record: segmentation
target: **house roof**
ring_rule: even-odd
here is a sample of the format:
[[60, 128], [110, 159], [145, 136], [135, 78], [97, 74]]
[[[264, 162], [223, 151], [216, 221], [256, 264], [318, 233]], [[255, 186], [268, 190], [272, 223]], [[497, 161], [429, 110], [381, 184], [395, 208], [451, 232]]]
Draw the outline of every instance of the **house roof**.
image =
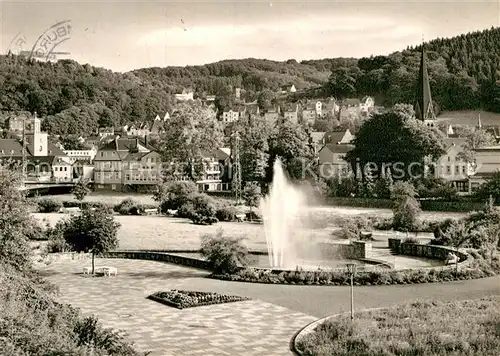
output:
[[290, 105], [286, 105], [284, 109], [284, 112], [297, 112], [298, 108], [298, 104], [288, 104]]
[[443, 140], [443, 141], [445, 148], [445, 150], [449, 150], [451, 148], [455, 146], [462, 147], [464, 146], [466, 142], [466, 138], [460, 137], [448, 137]]
[[313, 142], [314, 143], [319, 143], [324, 139], [326, 132], [311, 132], [310, 135]]
[[346, 153], [351, 151], [355, 146], [351, 144], [326, 144], [322, 149], [326, 148], [330, 150], [333, 153]]
[[324, 137], [327, 144], [336, 144], [339, 142], [341, 142], [347, 131], [348, 130], [341, 130], [337, 131], [330, 131], [325, 133]]
[[[22, 145], [15, 139], [0, 139], [0, 153], [0, 157], [17, 156], [22, 156]], [[2, 154], [1, 152], [5, 152]]]
[[349, 98], [344, 101], [344, 105], [351, 106], [356, 106], [360, 105], [361, 101], [359, 99], [355, 98]]

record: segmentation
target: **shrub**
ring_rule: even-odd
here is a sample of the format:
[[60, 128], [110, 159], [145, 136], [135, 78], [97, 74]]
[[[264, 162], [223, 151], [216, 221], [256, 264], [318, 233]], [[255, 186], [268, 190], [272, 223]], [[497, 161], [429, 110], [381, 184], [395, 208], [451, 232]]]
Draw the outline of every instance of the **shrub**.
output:
[[194, 215], [194, 206], [192, 202], [190, 201], [189, 201], [180, 206], [178, 210], [177, 211], [177, 216], [183, 218], [189, 218]]
[[132, 199], [131, 198], [127, 198], [118, 204], [114, 206], [113, 210], [117, 212], [121, 215], [138, 215], [138, 212], [140, 204]]
[[48, 198], [44, 198], [37, 201], [38, 209], [39, 213], [48, 213], [57, 212], [62, 208], [62, 204], [61, 202], [54, 199]]
[[259, 212], [253, 210], [251, 211], [246, 213], [246, 219], [249, 221], [262, 221], [263, 217], [262, 216]]
[[373, 219], [372, 218], [373, 223], [373, 227], [378, 230], [382, 230], [384, 231], [391, 230], [393, 226], [393, 219], [391, 218], [383, 218], [377, 217]]
[[204, 225], [210, 225], [218, 222], [216, 215], [216, 205], [212, 198], [205, 194], [197, 194], [192, 198], [193, 210], [189, 217], [195, 224]]
[[239, 212], [237, 208], [233, 206], [229, 206], [225, 205], [227, 206], [222, 206], [218, 208], [216, 212], [216, 216], [219, 221], [234, 221], [236, 220], [236, 216]]
[[198, 189], [195, 183], [191, 181], [183, 181], [179, 182], [170, 182], [162, 184], [157, 187], [157, 191], [154, 193], [153, 198], [155, 201], [159, 202], [162, 213], [166, 213], [168, 209], [169, 210], [177, 210], [183, 205], [191, 201], [193, 196], [198, 194]]
[[246, 266], [248, 263], [248, 251], [246, 247], [242, 242], [243, 238], [235, 239], [228, 238], [223, 235], [222, 229], [220, 229], [215, 236], [209, 235], [204, 235], [202, 238], [201, 247], [200, 251], [203, 257], [209, 261], [215, 273], [235, 273], [239, 266]]
[[420, 244], [420, 240], [418, 238], [409, 236], [405, 238], [404, 238], [402, 242], [404, 243], [415, 244]]
[[372, 230], [373, 226], [373, 223], [371, 219], [367, 217], [363, 216], [355, 216], [357, 217], [345, 219], [341, 224], [342, 228], [340, 234], [342, 238], [347, 239], [359, 239], [362, 231]]

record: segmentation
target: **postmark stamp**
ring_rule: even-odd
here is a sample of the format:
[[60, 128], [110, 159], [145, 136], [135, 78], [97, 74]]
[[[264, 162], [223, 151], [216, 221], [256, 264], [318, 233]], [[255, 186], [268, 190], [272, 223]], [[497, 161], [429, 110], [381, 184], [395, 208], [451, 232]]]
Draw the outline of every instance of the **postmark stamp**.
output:
[[16, 34], [16, 35], [11, 42], [7, 50], [11, 53], [23, 55], [30, 59], [33, 58], [46, 61], [57, 60], [59, 56], [69, 55], [69, 52], [56, 51], [56, 48], [71, 38], [71, 20], [67, 20], [56, 23], [44, 31], [38, 38], [30, 50], [25, 49], [28, 42], [24, 34], [20, 33]]

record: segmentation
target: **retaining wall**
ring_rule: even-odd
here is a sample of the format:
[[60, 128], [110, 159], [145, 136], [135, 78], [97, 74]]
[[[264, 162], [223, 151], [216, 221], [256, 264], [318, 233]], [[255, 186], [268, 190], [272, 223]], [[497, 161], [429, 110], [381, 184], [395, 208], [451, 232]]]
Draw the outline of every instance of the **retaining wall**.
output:
[[336, 259], [334, 258], [353, 259], [360, 259], [358, 260], [369, 258], [372, 248], [372, 244], [368, 242], [362, 241], [352, 241], [348, 244], [338, 243], [323, 242], [319, 243], [324, 258], [329, 258]]
[[171, 254], [163, 252], [145, 251], [113, 251], [100, 255], [100, 257], [107, 258], [114, 258], [135, 259], [150, 260], [159, 261], [192, 267], [207, 270], [212, 270], [208, 261]]

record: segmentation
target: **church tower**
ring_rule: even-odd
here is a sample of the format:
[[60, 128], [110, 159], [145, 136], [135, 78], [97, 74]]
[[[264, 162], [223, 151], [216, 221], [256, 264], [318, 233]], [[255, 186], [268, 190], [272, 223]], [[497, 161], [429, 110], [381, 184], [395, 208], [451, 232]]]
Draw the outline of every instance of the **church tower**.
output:
[[35, 112], [34, 118], [26, 120], [25, 127], [25, 137], [27, 142], [27, 146], [29, 150], [33, 156], [48, 156], [48, 134], [45, 132], [41, 132], [41, 120], [37, 117]]
[[427, 67], [427, 61], [425, 49], [425, 43], [422, 44], [421, 61], [420, 65], [419, 76], [417, 82], [415, 102], [414, 106], [416, 118], [425, 122], [429, 126], [434, 126], [436, 122], [436, 116], [434, 111], [430, 85], [428, 72]]

